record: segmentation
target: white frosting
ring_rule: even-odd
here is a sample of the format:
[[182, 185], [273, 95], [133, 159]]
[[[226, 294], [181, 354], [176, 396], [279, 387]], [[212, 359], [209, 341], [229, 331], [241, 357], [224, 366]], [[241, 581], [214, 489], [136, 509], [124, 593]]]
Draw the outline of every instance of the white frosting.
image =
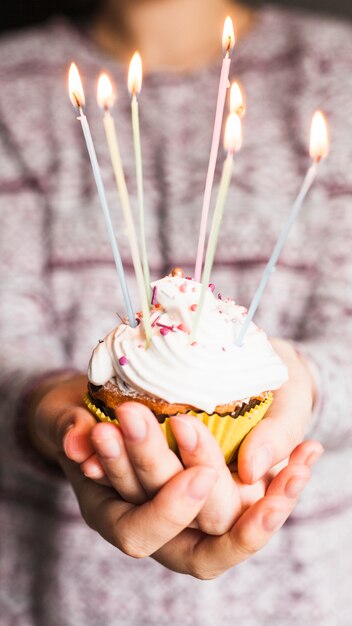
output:
[[[266, 391], [278, 389], [287, 379], [287, 369], [273, 349], [264, 332], [251, 323], [241, 348], [235, 345], [235, 340], [245, 319], [246, 310], [230, 300], [217, 300], [209, 288], [206, 295], [204, 306], [196, 335], [196, 343], [191, 345], [187, 329], [191, 329], [195, 315], [194, 306], [199, 300], [201, 284], [179, 277], [168, 276], [152, 284], [156, 288], [156, 301], [161, 307], [152, 313], [152, 338], [148, 348], [146, 344], [143, 319], [135, 329], [123, 323], [106, 336], [103, 343], [99, 343], [94, 351], [89, 365], [88, 378], [94, 385], [102, 385], [109, 381], [121, 381], [130, 389], [174, 403], [188, 404], [209, 413], [213, 412], [216, 406], [258, 395]], [[174, 328], [162, 336], [160, 324]], [[183, 329], [176, 328], [182, 323]]]

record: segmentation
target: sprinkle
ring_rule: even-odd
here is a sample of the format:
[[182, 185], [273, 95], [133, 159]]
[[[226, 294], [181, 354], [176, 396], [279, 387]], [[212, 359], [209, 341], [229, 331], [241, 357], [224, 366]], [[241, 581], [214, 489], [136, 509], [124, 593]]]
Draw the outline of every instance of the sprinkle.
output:
[[161, 308], [161, 304], [157, 303], [154, 305], [155, 310], [156, 309], [157, 309]]
[[156, 325], [161, 328], [167, 329], [169, 331], [173, 331], [175, 327], [167, 325], [160, 323], [156, 322], [158, 323]]
[[143, 344], [139, 344], [138, 347], [139, 349], [143, 349], [144, 348]]
[[220, 291], [218, 294], [218, 299], [221, 300], [222, 300], [222, 297]]
[[225, 347], [222, 347], [222, 351], [225, 352], [226, 352], [226, 351]]
[[123, 356], [119, 358], [119, 364], [123, 366], [128, 364], [128, 360], [126, 356]]
[[215, 284], [210, 283], [208, 286], [209, 290], [210, 289], [213, 293], [215, 289]]
[[178, 267], [174, 267], [171, 272], [171, 275], [174, 277], [179, 277], [183, 278], [184, 276], [184, 272], [182, 268]]
[[152, 305], [155, 305], [156, 301], [157, 290], [157, 286], [154, 286], [153, 288], [151, 302]]
[[185, 279], [188, 280], [193, 280], [192, 277], [188, 276], [186, 276]]
[[164, 336], [168, 334], [170, 331], [170, 329], [165, 327], [161, 327], [160, 330], [160, 334]]
[[191, 344], [191, 346], [196, 347], [194, 346], [198, 345], [197, 341], [193, 341]]
[[183, 332], [189, 333], [190, 332], [187, 326], [185, 325], [187, 324], [182, 323], [177, 326], [177, 329]]
[[151, 326], [154, 327], [157, 323], [161, 316], [161, 314], [159, 314], [159, 316], [158, 314], [152, 323]]
[[190, 306], [190, 310], [194, 312], [197, 310], [198, 305], [197, 304], [193, 304]]
[[187, 283], [184, 283], [180, 285], [179, 290], [180, 292], [185, 293], [187, 290]]
[[99, 339], [99, 344], [104, 343], [104, 340], [103, 339]]

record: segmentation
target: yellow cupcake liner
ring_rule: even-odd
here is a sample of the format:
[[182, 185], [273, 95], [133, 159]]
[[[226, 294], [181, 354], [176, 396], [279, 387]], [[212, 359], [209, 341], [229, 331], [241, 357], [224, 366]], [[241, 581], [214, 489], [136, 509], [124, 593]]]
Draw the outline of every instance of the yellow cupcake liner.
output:
[[[246, 436], [259, 422], [264, 416], [273, 401], [273, 394], [269, 393], [266, 399], [246, 413], [235, 418], [228, 414], [223, 416], [215, 413], [210, 415], [204, 412], [198, 412], [190, 411], [185, 414], [194, 416], [206, 425], [213, 435], [218, 443], [223, 453], [226, 463], [230, 463], [234, 458], [241, 443]], [[108, 422], [118, 425], [118, 421], [109, 417], [91, 402], [90, 398], [87, 393], [84, 397], [84, 402], [92, 413], [97, 417], [99, 421]], [[164, 422], [160, 424], [161, 429], [167, 441], [169, 446], [174, 452], [178, 453], [178, 447], [170, 425], [170, 418], [166, 418]]]

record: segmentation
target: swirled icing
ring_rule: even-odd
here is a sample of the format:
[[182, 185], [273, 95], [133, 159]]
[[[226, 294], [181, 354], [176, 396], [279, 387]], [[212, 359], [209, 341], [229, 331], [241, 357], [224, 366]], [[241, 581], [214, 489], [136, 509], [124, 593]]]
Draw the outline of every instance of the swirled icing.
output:
[[179, 277], [168, 276], [154, 283], [157, 306], [151, 313], [152, 335], [150, 346], [146, 346], [145, 331], [142, 317], [138, 326], [133, 328], [126, 324], [121, 324], [111, 332], [96, 346], [90, 361], [88, 375], [90, 382], [96, 385], [104, 385], [110, 380], [121, 387], [121, 382], [129, 390], [160, 398], [170, 403], [187, 404], [209, 413], [213, 412], [216, 406], [246, 399], [280, 387], [287, 379], [287, 369], [273, 349], [265, 333], [252, 322], [241, 347], [235, 346], [235, 340], [244, 321], [246, 310], [232, 301], [216, 299], [208, 288], [195, 342], [190, 343], [189, 332], [192, 326], [202, 284]]

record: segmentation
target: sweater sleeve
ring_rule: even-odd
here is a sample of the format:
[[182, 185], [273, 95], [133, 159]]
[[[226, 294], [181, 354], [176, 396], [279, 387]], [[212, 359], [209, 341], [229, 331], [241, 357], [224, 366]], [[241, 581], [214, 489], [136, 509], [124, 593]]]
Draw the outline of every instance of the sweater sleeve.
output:
[[34, 382], [50, 370], [60, 370], [69, 366], [64, 347], [55, 329], [56, 323], [55, 311], [52, 304], [47, 257], [50, 246], [50, 218], [40, 180], [30, 172], [21, 158], [21, 154], [12, 143], [10, 135], [4, 127], [0, 142], [0, 161], [2, 165], [0, 175], [0, 242], [2, 273], [0, 289], [0, 334], [1, 356], [0, 383], [0, 402], [1, 454], [5, 467], [23, 464], [27, 471], [26, 460], [20, 447], [16, 445], [15, 427], [16, 417], [21, 398]]
[[330, 222], [326, 224], [327, 232], [325, 252], [321, 256], [319, 277], [315, 285], [312, 285], [312, 295], [310, 305], [306, 313], [302, 339], [298, 343], [298, 347], [312, 363], [316, 374], [319, 391], [318, 405], [308, 435], [319, 438], [327, 449], [352, 445], [352, 411], [350, 397], [352, 374], [352, 257], [350, 245], [352, 238], [352, 215], [349, 195], [332, 197], [325, 199], [331, 213]]

